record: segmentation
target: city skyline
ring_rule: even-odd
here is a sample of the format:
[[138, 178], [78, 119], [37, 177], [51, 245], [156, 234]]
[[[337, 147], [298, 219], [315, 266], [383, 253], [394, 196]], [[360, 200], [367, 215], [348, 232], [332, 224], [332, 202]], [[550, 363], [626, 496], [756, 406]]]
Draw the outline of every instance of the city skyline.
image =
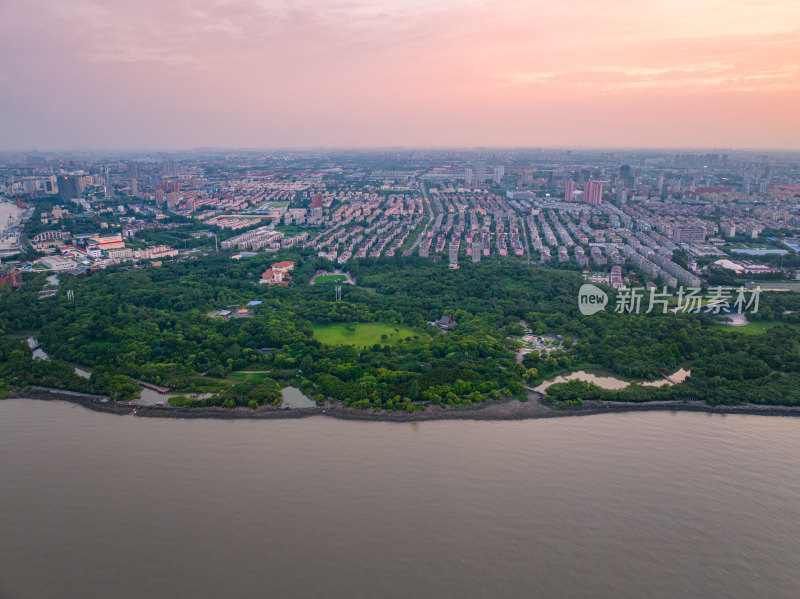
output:
[[315, 0], [299, 5], [275, 1], [182, 2], [172, 3], [77, 0], [59, 3], [11, 0], [0, 7], [0, 123], [0, 150], [84, 148], [105, 149], [416, 147], [638, 147], [762, 149], [797, 149], [800, 121], [795, 112], [800, 93], [800, 19], [800, 5], [786, 1], [758, 3], [728, 0], [701, 7], [688, 2], [615, 2], [599, 10], [590, 2], [575, 0], [562, 5], [545, 2], [418, 1], [326, 2]]

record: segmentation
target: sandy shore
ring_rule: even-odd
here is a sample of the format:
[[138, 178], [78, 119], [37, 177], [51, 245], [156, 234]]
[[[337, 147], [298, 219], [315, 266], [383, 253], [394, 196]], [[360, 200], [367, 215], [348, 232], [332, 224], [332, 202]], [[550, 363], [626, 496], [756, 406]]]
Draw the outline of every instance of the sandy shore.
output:
[[289, 419], [319, 416], [350, 420], [390, 422], [412, 422], [442, 420], [518, 420], [580, 416], [621, 412], [664, 411], [690, 411], [723, 414], [746, 414], [772, 416], [800, 416], [800, 407], [745, 404], [737, 406], [711, 406], [701, 401], [658, 401], [641, 403], [619, 402], [603, 402], [598, 405], [554, 409], [546, 403], [542, 394], [529, 391], [527, 403], [514, 399], [494, 401], [461, 408], [454, 406], [430, 406], [425, 410], [412, 413], [364, 410], [336, 405], [294, 409], [279, 409], [263, 406], [255, 410], [242, 407], [234, 409], [219, 407], [207, 407], [197, 408], [162, 406], [144, 406], [123, 402], [115, 402], [103, 396], [36, 387], [29, 390], [13, 392], [9, 397], [45, 400], [59, 400], [72, 402], [96, 411], [142, 417], [175, 418], [258, 419]]

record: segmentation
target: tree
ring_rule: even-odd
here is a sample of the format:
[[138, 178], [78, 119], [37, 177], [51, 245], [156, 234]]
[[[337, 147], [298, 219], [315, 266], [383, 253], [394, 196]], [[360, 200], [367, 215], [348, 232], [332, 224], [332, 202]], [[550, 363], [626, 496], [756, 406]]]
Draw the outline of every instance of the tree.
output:
[[409, 385], [407, 390], [408, 396], [411, 401], [415, 401], [419, 399], [420, 393], [419, 385], [416, 379], [413, 379]]

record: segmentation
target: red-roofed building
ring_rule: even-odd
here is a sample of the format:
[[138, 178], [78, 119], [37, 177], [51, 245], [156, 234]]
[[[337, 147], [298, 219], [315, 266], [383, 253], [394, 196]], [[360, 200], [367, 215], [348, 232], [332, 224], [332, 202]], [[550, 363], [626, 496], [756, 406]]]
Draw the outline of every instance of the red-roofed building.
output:
[[272, 264], [271, 269], [285, 273], [287, 273], [294, 269], [295, 263], [291, 261], [282, 261], [277, 263]]
[[291, 280], [291, 277], [288, 273], [294, 268], [295, 263], [291, 261], [283, 261], [274, 264], [261, 275], [260, 284], [279, 285], [288, 285]]
[[290, 277], [286, 272], [277, 270], [270, 268], [263, 272], [259, 283], [272, 285], [277, 284], [288, 284]]
[[456, 322], [455, 322], [450, 315], [444, 315], [439, 319], [435, 321], [435, 325], [440, 329], [444, 331], [452, 330], [456, 326]]
[[102, 235], [95, 235], [92, 239], [93, 244], [104, 250], [123, 248], [125, 247], [121, 234], [117, 233], [118, 234]]

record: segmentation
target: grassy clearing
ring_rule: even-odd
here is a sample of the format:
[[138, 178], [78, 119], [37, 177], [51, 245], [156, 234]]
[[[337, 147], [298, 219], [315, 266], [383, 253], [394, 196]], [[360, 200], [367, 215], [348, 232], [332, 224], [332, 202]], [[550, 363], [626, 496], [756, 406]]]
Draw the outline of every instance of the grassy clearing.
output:
[[314, 281], [315, 284], [319, 284], [335, 282], [344, 282], [348, 279], [345, 275], [339, 274], [332, 274], [330, 275], [321, 275], [315, 278]]
[[[397, 325], [391, 325], [383, 323], [338, 323], [329, 325], [316, 325], [312, 326], [314, 338], [327, 345], [353, 345], [357, 347], [368, 347], [377, 343], [383, 345], [390, 345], [410, 336], [419, 335], [419, 333], [411, 329]], [[354, 330], [347, 330], [347, 325], [354, 325]]]
[[787, 290], [795, 292], [800, 292], [800, 282], [794, 281], [787, 281], [782, 281], [771, 282], [765, 281], [759, 281], [755, 283], [763, 289], [778, 289]]
[[259, 383], [264, 381], [268, 377], [268, 373], [256, 372], [233, 372], [229, 374], [229, 378], [236, 380], [236, 382], [240, 382], [245, 381]]
[[793, 328], [800, 330], [800, 324], [794, 323], [783, 323], [779, 321], [755, 321], [742, 326], [733, 326], [721, 324], [712, 325], [712, 328], [727, 330], [733, 332], [741, 332], [747, 334], [759, 334], [772, 327], [784, 324]]

